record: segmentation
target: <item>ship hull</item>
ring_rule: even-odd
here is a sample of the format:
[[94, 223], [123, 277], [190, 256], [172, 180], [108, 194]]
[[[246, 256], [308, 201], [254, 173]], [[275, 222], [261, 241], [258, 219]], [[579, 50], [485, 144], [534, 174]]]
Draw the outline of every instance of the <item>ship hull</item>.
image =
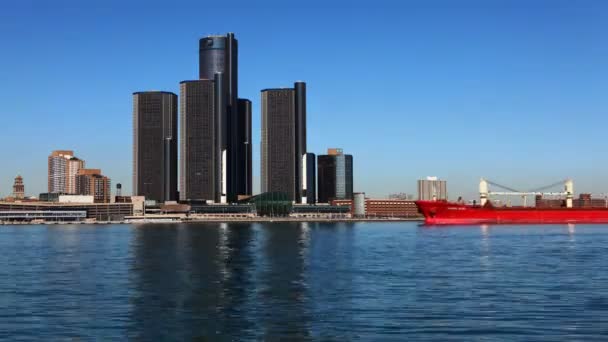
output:
[[608, 223], [608, 208], [541, 208], [519, 207], [489, 207], [473, 206], [442, 201], [416, 201], [419, 211], [424, 215], [426, 224], [439, 225], [459, 225], [482, 224], [551, 224], [574, 223]]

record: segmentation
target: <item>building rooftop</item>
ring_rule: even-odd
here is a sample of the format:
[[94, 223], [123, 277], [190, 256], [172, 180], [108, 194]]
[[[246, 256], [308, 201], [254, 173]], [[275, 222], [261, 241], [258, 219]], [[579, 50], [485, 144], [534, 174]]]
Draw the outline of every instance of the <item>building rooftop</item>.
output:
[[289, 90], [294, 90], [294, 88], [286, 87], [282, 87], [284, 88], [270, 88], [262, 89], [261, 92], [272, 91]]
[[151, 90], [149, 91], [141, 91], [133, 92], [133, 95], [142, 94], [152, 94], [156, 93], [163, 94], [169, 94], [177, 96], [176, 94], [172, 92], [166, 91]]

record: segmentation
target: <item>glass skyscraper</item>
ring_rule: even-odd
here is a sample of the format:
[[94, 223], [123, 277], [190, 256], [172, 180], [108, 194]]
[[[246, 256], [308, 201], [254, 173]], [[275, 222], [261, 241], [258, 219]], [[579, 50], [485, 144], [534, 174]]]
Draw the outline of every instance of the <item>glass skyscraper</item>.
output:
[[160, 202], [177, 201], [177, 95], [169, 92], [155, 91], [133, 93], [133, 194], [137, 196], [144, 196], [148, 199]]
[[199, 40], [199, 80], [181, 82], [180, 89], [182, 99], [180, 103], [181, 129], [180, 145], [182, 149], [180, 190], [180, 200], [208, 200], [216, 202], [235, 202], [239, 195], [251, 195], [251, 174], [250, 170], [251, 160], [251, 103], [247, 100], [238, 98], [238, 43], [232, 32], [224, 36], [208, 36]]
[[319, 155], [317, 160], [318, 170], [318, 202], [323, 203], [328, 203], [333, 200], [353, 199], [353, 159], [352, 155], [344, 155], [342, 149], [329, 149], [327, 155]]
[[307, 199], [304, 192], [307, 172], [306, 167], [306, 83], [297, 81], [292, 88], [263, 89], [261, 93], [262, 120], [261, 153], [261, 192], [279, 192], [286, 193], [291, 201], [300, 203]]

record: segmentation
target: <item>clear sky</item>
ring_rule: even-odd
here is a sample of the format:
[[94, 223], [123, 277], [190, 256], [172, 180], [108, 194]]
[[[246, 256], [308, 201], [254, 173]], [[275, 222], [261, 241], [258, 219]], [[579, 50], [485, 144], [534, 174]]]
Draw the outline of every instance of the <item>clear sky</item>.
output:
[[608, 192], [608, 39], [608, 1], [502, 1], [498, 0], [458, 1], [216, 1], [220, 6], [207, 5], [212, 1], [19, 1], [0, 1], [0, 141], [3, 147], [0, 171], [0, 196], [9, 195], [15, 174], [23, 174], [28, 195], [46, 191], [47, 156], [53, 149], [72, 149], [93, 168], [99, 168], [116, 183], [120, 181], [128, 192], [131, 188], [132, 156], [132, 91], [163, 90], [178, 93], [179, 81], [198, 78], [198, 39], [204, 35], [234, 32], [239, 42], [239, 95], [254, 102], [254, 190], [259, 190], [260, 89], [287, 86], [300, 79], [308, 83], [308, 151], [321, 154], [329, 147], [340, 147], [354, 156], [355, 190], [382, 197], [392, 192], [416, 193], [416, 179], [430, 175], [448, 180], [449, 197], [475, 197], [480, 176], [517, 188], [526, 189], [573, 177], [576, 191]]

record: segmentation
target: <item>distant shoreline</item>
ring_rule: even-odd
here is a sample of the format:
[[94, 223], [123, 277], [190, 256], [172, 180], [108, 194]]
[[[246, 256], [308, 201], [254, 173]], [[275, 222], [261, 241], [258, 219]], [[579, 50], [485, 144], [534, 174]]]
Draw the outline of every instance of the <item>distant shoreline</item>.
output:
[[332, 219], [326, 218], [294, 218], [276, 217], [272, 218], [266, 217], [257, 217], [255, 218], [219, 218], [189, 219], [185, 220], [181, 219], [177, 220], [153, 218], [146, 219], [146, 218], [117, 221], [104, 221], [60, 222], [51, 221], [47, 222], [0, 222], [0, 226], [15, 225], [23, 226], [54, 225], [127, 225], [152, 224], [158, 223], [167, 224], [209, 223], [280, 223], [284, 222], [303, 223], [313, 222], [314, 223], [328, 223], [373, 222], [409, 222], [424, 221], [424, 218], [336, 218]]

